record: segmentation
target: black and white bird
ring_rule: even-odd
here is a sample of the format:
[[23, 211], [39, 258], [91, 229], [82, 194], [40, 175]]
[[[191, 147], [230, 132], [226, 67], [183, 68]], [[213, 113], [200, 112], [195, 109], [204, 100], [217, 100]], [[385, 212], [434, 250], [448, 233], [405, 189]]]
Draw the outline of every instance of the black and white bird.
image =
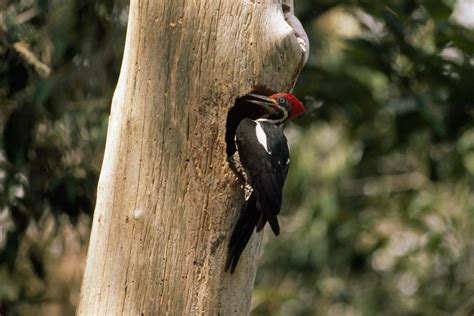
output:
[[283, 123], [296, 117], [306, 111], [303, 105], [293, 94], [279, 93], [268, 96], [250, 94], [246, 96], [246, 101], [263, 107], [269, 113], [258, 119], [243, 118], [238, 125], [235, 134], [235, 142], [240, 162], [246, 175], [247, 184], [251, 187], [251, 192], [243, 207], [239, 218], [233, 231], [229, 245], [229, 251], [225, 269], [227, 271], [234, 272], [240, 257], [254, 230], [260, 232], [268, 221], [270, 226], [275, 235], [279, 235], [280, 229], [277, 217], [280, 211], [282, 200], [282, 191], [289, 167], [290, 158], [287, 140], [282, 130]]

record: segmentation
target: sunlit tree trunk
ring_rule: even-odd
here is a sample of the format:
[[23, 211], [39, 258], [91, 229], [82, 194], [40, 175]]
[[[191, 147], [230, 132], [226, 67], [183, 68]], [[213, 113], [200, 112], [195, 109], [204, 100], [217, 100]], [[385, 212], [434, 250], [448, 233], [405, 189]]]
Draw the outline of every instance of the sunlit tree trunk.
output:
[[131, 0], [125, 49], [119, 81], [113, 98], [105, 154], [97, 194], [97, 201], [78, 311], [78, 315], [244, 315], [249, 313], [251, 293], [254, 282], [262, 234], [254, 237], [244, 254], [236, 273], [231, 275], [223, 271], [230, 233], [243, 201], [243, 194], [226, 161], [224, 134], [227, 112], [236, 98], [259, 87], [279, 91], [291, 89], [304, 62], [304, 46], [285, 19], [281, 2], [268, 0], [254, 1], [221, 0], [217, 1], [199, 0], [193, 1]]

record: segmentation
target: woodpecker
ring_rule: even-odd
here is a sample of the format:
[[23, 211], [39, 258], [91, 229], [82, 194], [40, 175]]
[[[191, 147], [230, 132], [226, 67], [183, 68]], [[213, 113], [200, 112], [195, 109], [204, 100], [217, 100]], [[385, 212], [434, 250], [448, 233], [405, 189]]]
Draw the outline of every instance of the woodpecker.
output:
[[253, 94], [246, 95], [246, 102], [252, 103], [264, 108], [267, 114], [257, 119], [244, 118], [238, 125], [235, 134], [235, 142], [240, 162], [244, 170], [247, 183], [251, 187], [251, 192], [243, 207], [230, 239], [228, 254], [225, 271], [234, 272], [240, 257], [254, 230], [261, 231], [267, 222], [276, 236], [280, 234], [280, 229], [277, 217], [280, 211], [282, 200], [282, 190], [288, 172], [290, 160], [287, 140], [282, 130], [282, 125], [287, 121], [296, 117], [306, 111], [303, 105], [293, 94], [279, 93], [268, 96]]

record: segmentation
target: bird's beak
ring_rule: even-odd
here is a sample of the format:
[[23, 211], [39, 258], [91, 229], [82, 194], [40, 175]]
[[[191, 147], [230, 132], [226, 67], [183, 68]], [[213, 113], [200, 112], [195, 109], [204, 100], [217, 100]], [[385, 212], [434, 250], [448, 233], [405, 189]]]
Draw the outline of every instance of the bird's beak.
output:
[[261, 106], [268, 111], [268, 112], [273, 113], [277, 112], [277, 106], [278, 106], [277, 102], [273, 99], [267, 96], [255, 94], [249, 94], [246, 96], [253, 99], [249, 99], [246, 101]]

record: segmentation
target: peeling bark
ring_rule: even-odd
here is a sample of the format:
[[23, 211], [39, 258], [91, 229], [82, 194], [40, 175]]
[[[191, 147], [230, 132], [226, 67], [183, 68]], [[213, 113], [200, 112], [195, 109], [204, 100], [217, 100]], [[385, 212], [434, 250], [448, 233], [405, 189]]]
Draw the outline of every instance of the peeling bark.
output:
[[262, 234], [253, 237], [234, 275], [223, 272], [231, 230], [243, 203], [243, 193], [226, 160], [225, 128], [227, 112], [237, 98], [260, 86], [273, 91], [290, 91], [306, 57], [294, 29], [286, 22], [280, 1], [262, 0], [258, 2], [226, 0], [214, 1], [171, 1], [131, 0], [124, 56], [118, 84], [113, 98], [104, 159], [98, 187], [97, 199], [85, 273], [82, 286], [78, 315], [245, 315], [249, 313], [251, 293], [254, 283]]

